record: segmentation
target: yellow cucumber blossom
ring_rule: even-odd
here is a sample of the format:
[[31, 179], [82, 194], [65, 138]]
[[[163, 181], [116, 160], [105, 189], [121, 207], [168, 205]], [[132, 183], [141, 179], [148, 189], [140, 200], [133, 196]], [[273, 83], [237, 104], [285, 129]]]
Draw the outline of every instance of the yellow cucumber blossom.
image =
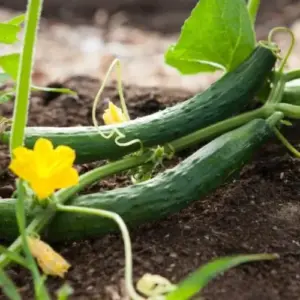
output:
[[119, 123], [126, 122], [127, 120], [125, 115], [120, 108], [115, 105], [110, 101], [109, 102], [108, 109], [105, 110], [103, 115], [103, 119], [105, 124], [108, 125]]
[[24, 147], [18, 147], [13, 150], [13, 158], [9, 166], [10, 170], [16, 174], [20, 178], [27, 181], [39, 199], [44, 199], [52, 195], [56, 189], [65, 188], [78, 184], [79, 176], [77, 170], [72, 167], [75, 159], [75, 151], [69, 147], [65, 146], [59, 146], [55, 149], [50, 141], [40, 137], [36, 142], [33, 151]]
[[35, 257], [38, 263], [44, 274], [54, 276], [58, 276], [63, 278], [65, 274], [71, 266], [63, 257], [52, 249], [49, 245], [37, 238], [31, 237], [27, 237], [28, 245], [31, 253], [33, 257]]

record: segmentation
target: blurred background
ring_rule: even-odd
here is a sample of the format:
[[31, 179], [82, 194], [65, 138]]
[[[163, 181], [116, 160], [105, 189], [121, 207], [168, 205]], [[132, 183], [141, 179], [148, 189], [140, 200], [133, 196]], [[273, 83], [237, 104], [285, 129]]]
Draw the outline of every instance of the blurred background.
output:
[[[40, 29], [37, 48], [34, 78], [35, 84], [45, 84], [55, 80], [61, 80], [73, 75], [83, 75], [102, 78], [114, 57], [120, 58], [123, 66], [123, 81], [130, 84], [136, 84], [142, 86], [154, 86], [173, 87], [194, 91], [202, 89], [215, 80], [218, 74], [209, 74], [193, 76], [180, 76], [177, 71], [164, 64], [163, 54], [170, 44], [175, 42], [185, 19], [198, 0], [70, 0], [66, 1], [56, 0], [44, 0], [43, 19]], [[257, 22], [257, 36], [260, 40], [266, 37], [270, 29], [276, 26], [288, 26], [292, 28], [300, 43], [300, 0], [261, 0], [261, 7]], [[25, 11], [27, 0], [0, 0], [0, 21], [6, 20], [19, 13]], [[299, 43], [298, 42], [289, 63], [289, 68], [300, 67]], [[288, 44], [288, 39], [284, 34], [277, 37], [278, 41], [284, 50]], [[2, 47], [1, 52], [12, 51], [9, 47]], [[17, 50], [19, 44], [12, 49]]]

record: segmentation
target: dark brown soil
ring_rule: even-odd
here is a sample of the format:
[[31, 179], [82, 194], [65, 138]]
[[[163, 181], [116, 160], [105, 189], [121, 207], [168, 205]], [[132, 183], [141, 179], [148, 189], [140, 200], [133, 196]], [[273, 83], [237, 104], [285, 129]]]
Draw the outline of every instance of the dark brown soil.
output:
[[[241, 253], [280, 253], [280, 259], [272, 262], [261, 262], [244, 265], [227, 272], [209, 284], [202, 295], [209, 300], [221, 299], [242, 300], [300, 300], [300, 207], [299, 202], [300, 192], [300, 162], [287, 154], [279, 143], [268, 143], [255, 157], [252, 163], [244, 168], [239, 179], [219, 189], [211, 195], [195, 203], [183, 211], [166, 219], [131, 230], [134, 255], [134, 273], [136, 279], [148, 272], [163, 275], [176, 283], [198, 267], [216, 257]], [[63, 245], [54, 246], [73, 265], [66, 278], [76, 292], [70, 299], [125, 299], [122, 279], [124, 270], [123, 245], [119, 235], [110, 235], [94, 240], [84, 241]], [[41, 97], [35, 95], [32, 99], [29, 124], [34, 125], [68, 126], [91, 124], [91, 104], [98, 87], [97, 81], [83, 77], [67, 80], [64, 85], [79, 91], [79, 99], [63, 95], [53, 98], [48, 94]], [[132, 86], [125, 89], [131, 116], [136, 117], [151, 113], [189, 97], [185, 92], [153, 89], [143, 89]], [[14, 269], [9, 273], [17, 283], [26, 299], [32, 299], [32, 295], [29, 276], [24, 270]], [[1, 178], [0, 196], [9, 197], [13, 189], [13, 178], [5, 171]], [[93, 191], [127, 184], [127, 177], [119, 176], [102, 182], [93, 187]], [[2, 170], [8, 163], [7, 148], [1, 145], [0, 160]], [[106, 89], [104, 97], [117, 102], [117, 94], [113, 85]], [[61, 280], [49, 278], [48, 286], [53, 293], [62, 284]], [[0, 114], [10, 116], [12, 105], [0, 106]], [[93, 166], [79, 166], [82, 172]]]

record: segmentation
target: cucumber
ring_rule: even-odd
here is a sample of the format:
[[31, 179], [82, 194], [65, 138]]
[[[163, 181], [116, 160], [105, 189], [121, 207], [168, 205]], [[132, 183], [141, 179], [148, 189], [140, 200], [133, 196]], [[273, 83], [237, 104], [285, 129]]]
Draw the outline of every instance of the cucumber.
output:
[[[208, 126], [237, 114], [249, 107], [250, 101], [262, 86], [265, 80], [275, 64], [276, 58], [271, 50], [259, 45], [246, 60], [235, 70], [225, 75], [204, 92], [174, 106], [148, 116], [137, 119], [118, 125], [101, 127], [102, 132], [108, 134], [113, 128], [117, 128], [127, 136], [121, 142], [127, 142], [136, 139], [140, 139], [145, 147], [149, 147], [170, 142], [184, 136], [197, 130]], [[94, 127], [69, 127], [65, 128], [43, 127], [27, 127], [25, 134], [25, 143], [26, 147], [31, 148], [39, 137], [49, 138], [55, 146], [60, 145], [67, 145], [73, 148], [76, 152], [76, 163], [85, 163], [103, 159], [116, 159], [139, 149], [140, 144], [136, 142], [133, 146], [120, 147], [115, 144], [114, 139], [109, 140], [102, 138]], [[5, 132], [0, 138], [6, 144], [9, 140], [10, 132]]]
[[[72, 199], [67, 204], [93, 208], [99, 208], [119, 213], [130, 228], [146, 222], [156, 220], [177, 212], [186, 207], [192, 202], [201, 198], [231, 178], [250, 159], [252, 154], [272, 135], [272, 116], [268, 121], [261, 119], [256, 119], [239, 128], [222, 135], [212, 141], [173, 168], [167, 170], [150, 180], [131, 186], [104, 192], [81, 196]], [[94, 237], [111, 232], [117, 229], [114, 223], [109, 220], [95, 216], [72, 213], [59, 212], [54, 218], [42, 235], [44, 239], [54, 242], [70, 240], [75, 240]], [[17, 236], [18, 230], [15, 217], [15, 200], [2, 200], [0, 204], [0, 239], [12, 240]], [[29, 220], [33, 218], [33, 212], [28, 207], [27, 212]]]
[[300, 105], [300, 86], [298, 85], [295, 85], [291, 86], [286, 86], [284, 92], [282, 101], [283, 103], [287, 103], [295, 105]]

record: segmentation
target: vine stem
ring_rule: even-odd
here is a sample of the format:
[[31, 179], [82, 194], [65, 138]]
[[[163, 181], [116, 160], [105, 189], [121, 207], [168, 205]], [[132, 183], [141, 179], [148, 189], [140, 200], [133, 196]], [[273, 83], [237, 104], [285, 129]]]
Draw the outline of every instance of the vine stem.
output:
[[10, 142], [10, 151], [12, 156], [12, 150], [17, 147], [22, 145], [23, 143], [25, 128], [27, 121], [31, 83], [31, 76], [37, 31], [42, 8], [43, 0], [28, 0], [27, 13], [25, 21], [25, 31], [23, 47], [20, 57], [20, 61], [18, 69], [18, 74], [16, 86], [16, 97], [13, 116], [12, 132]]
[[277, 137], [282, 143], [295, 157], [300, 158], [300, 152], [289, 142], [277, 128], [273, 128], [274, 132]]
[[[18, 73], [16, 85], [16, 97], [13, 116], [12, 127], [12, 132], [10, 140], [10, 153], [13, 157], [13, 150], [18, 147], [23, 145], [24, 135], [28, 114], [29, 101], [31, 86], [31, 77], [36, 40], [37, 32], [43, 4], [43, 0], [28, 0], [25, 22], [25, 31], [23, 44], [18, 69]], [[33, 276], [35, 295], [37, 299], [50, 299], [49, 295], [41, 278], [38, 268], [34, 259], [31, 254], [27, 240], [25, 208], [25, 189], [23, 180], [19, 180], [17, 184], [18, 195], [16, 205], [16, 217], [21, 237], [20, 249], [21, 245], [26, 255], [26, 260]]]
[[132, 249], [130, 236], [126, 225], [122, 218], [118, 214], [104, 210], [99, 209], [87, 208], [79, 207], [70, 205], [68, 206], [57, 204], [56, 207], [58, 211], [76, 213], [86, 214], [90, 214], [95, 215], [113, 220], [118, 226], [121, 232], [123, 238], [125, 255], [125, 279], [126, 287], [130, 297], [134, 300], [145, 300], [144, 298], [137, 294], [133, 285], [132, 269]]
[[218, 135], [242, 125], [256, 118], [259, 118], [269, 116], [275, 111], [275, 106], [270, 105], [266, 105], [257, 109], [237, 116], [215, 124], [207, 127], [201, 130], [199, 130], [186, 136], [176, 140], [170, 143], [171, 147], [176, 151], [179, 151], [186, 148], [194, 145], [200, 142]]
[[122, 86], [121, 73], [121, 64], [119, 60], [120, 59], [115, 59], [111, 64], [103, 80], [100, 88], [95, 98], [92, 109], [92, 118], [94, 126], [97, 127], [99, 126], [96, 115], [96, 110], [98, 103], [99, 103], [101, 94], [102, 94], [109, 77], [114, 67], [116, 66], [117, 72], [117, 82], [118, 86], [117, 87], [121, 105], [123, 113], [124, 113], [127, 120], [131, 120], [128, 112], [124, 95]]
[[97, 118], [96, 111], [98, 105], [102, 94], [109, 77], [114, 67], [116, 67], [117, 75], [117, 88], [120, 101], [122, 109], [122, 113], [124, 114], [127, 121], [131, 120], [130, 119], [123, 91], [122, 82], [121, 67], [121, 63], [119, 59], [115, 59], [111, 64], [107, 72], [97, 93], [93, 103], [92, 110], [92, 119], [94, 127], [96, 128], [100, 136], [105, 139], [109, 139], [116, 135], [115, 142], [118, 146], [123, 147], [129, 146], [136, 143], [140, 144], [141, 150], [142, 152], [143, 148], [142, 142], [138, 139], [134, 139], [128, 142], [121, 143], [120, 140], [126, 137], [119, 129], [115, 128], [108, 134], [106, 135], [102, 132], [99, 126]]
[[21, 238], [22, 244], [23, 249], [26, 256], [26, 262], [28, 263], [28, 267], [32, 273], [35, 292], [36, 299], [44, 300], [51, 300], [43, 282], [37, 266], [33, 257], [30, 251], [27, 239], [26, 228], [25, 208], [24, 205], [26, 196], [25, 195], [25, 189], [23, 180], [18, 180], [17, 186], [18, 196], [16, 204], [16, 216], [20, 234]]
[[252, 23], [254, 25], [256, 20], [256, 16], [258, 12], [260, 4], [260, 0], [248, 0], [248, 4], [247, 6]]
[[283, 72], [288, 59], [294, 47], [295, 43], [295, 37], [293, 33], [289, 28], [283, 27], [277, 27], [273, 29], [269, 32], [268, 39], [268, 43], [272, 45], [272, 40], [274, 35], [279, 32], [285, 32], [289, 34], [291, 38], [291, 41], [287, 52], [283, 58], [280, 64], [278, 71], [275, 72], [274, 85], [274, 86], [271, 92], [267, 101], [267, 102], [272, 103], [277, 103], [281, 102], [283, 94], [283, 92], [286, 82], [286, 76]]
[[297, 70], [292, 70], [288, 72], [287, 71], [284, 75], [285, 77], [285, 81], [288, 82], [298, 79], [300, 79], [300, 69], [295, 69]]

